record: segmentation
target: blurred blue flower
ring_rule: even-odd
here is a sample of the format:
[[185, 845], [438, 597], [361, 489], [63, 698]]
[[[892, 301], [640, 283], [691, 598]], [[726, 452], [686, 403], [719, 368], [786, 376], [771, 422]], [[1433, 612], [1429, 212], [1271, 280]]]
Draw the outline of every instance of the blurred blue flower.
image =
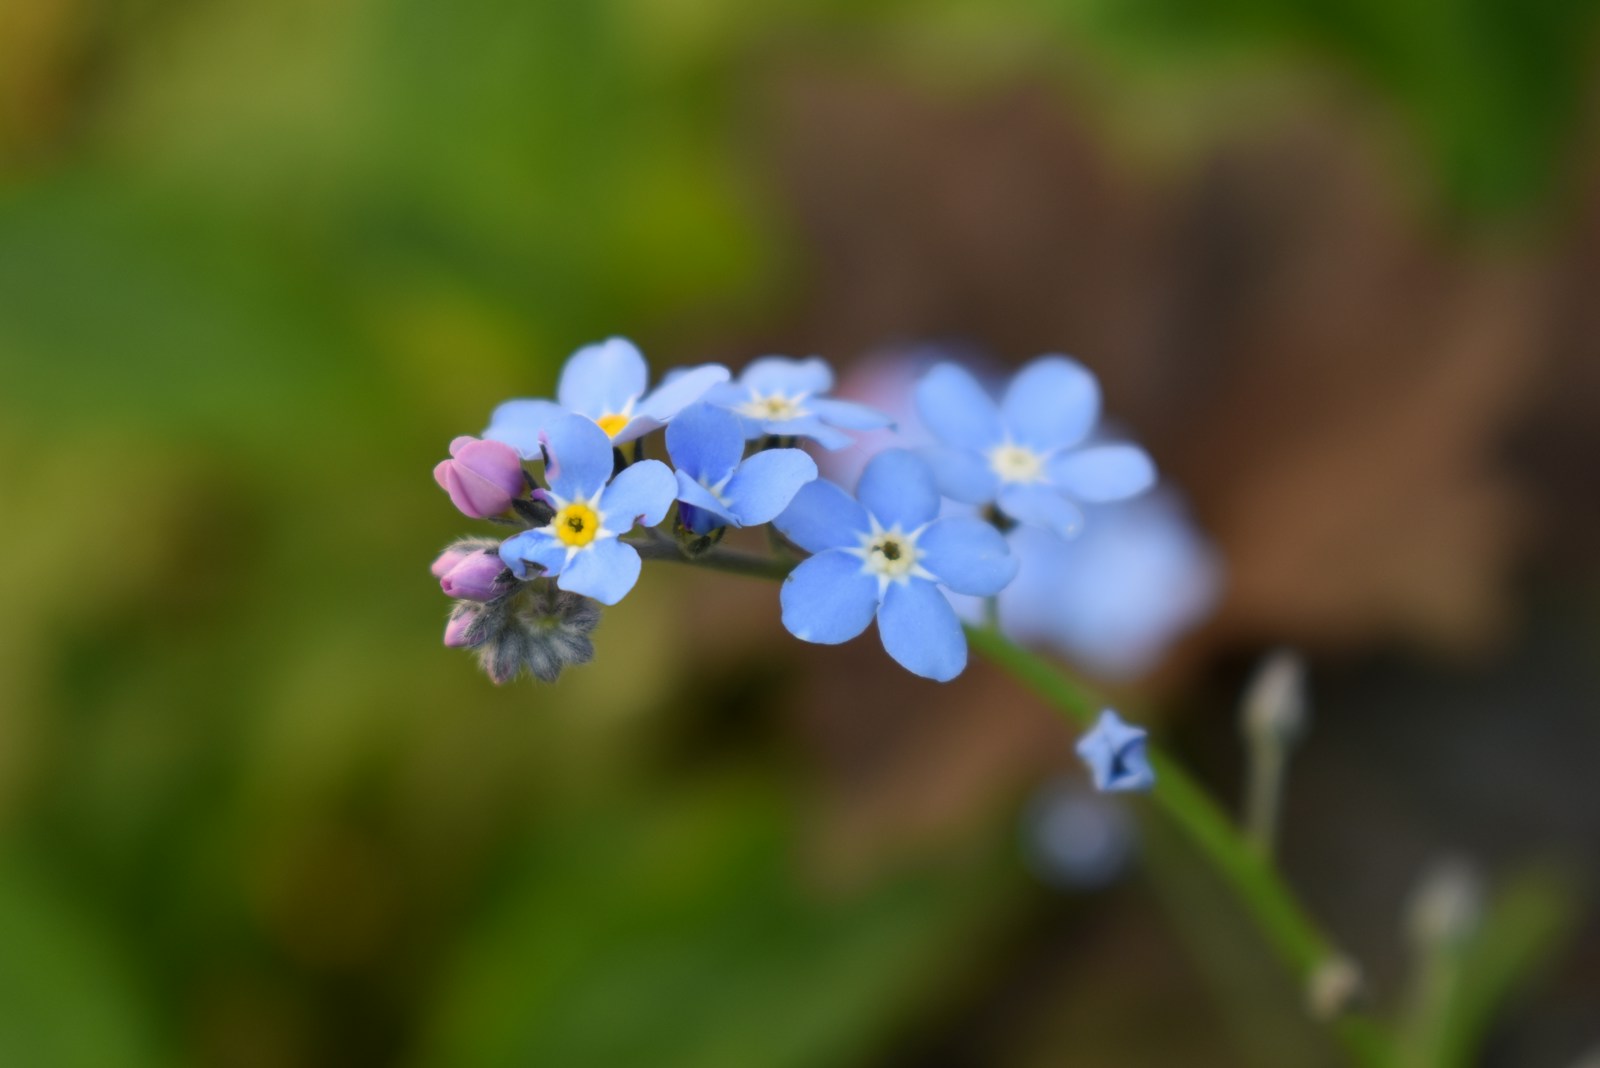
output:
[[1104, 709], [1092, 729], [1079, 739], [1075, 750], [1089, 767], [1095, 787], [1102, 791], [1146, 791], [1154, 785], [1155, 777], [1147, 759], [1146, 746], [1147, 733], [1144, 729], [1127, 724], [1112, 709]]
[[616, 337], [580, 349], [567, 360], [559, 380], [556, 403], [545, 399], [509, 400], [496, 408], [482, 437], [512, 445], [525, 460], [539, 458], [540, 433], [566, 412], [578, 413], [600, 426], [612, 443], [622, 444], [666, 425], [677, 413], [700, 398], [711, 387], [727, 381], [730, 373], [721, 365], [709, 364], [678, 371], [647, 395], [649, 369], [638, 348], [624, 338]]
[[941, 503], [932, 473], [921, 459], [903, 449], [889, 449], [875, 456], [863, 472], [855, 500], [834, 483], [820, 480], [807, 483], [773, 524], [796, 544], [814, 555], [799, 565], [785, 581], [780, 594], [783, 624], [796, 638], [831, 645], [857, 637], [875, 617], [881, 640], [890, 656], [913, 673], [940, 681], [952, 679], [966, 666], [967, 646], [961, 624], [940, 586], [965, 595], [990, 596], [1001, 591], [1017, 571], [1003, 537], [992, 526], [972, 517], [937, 518]]
[[750, 440], [767, 436], [811, 439], [831, 451], [849, 445], [854, 439], [840, 430], [873, 430], [891, 426], [890, 416], [864, 405], [823, 396], [833, 388], [833, 374], [827, 363], [816, 356], [803, 360], [771, 356], [752, 361], [735, 381], [716, 385], [704, 395], [707, 401], [735, 412], [742, 420], [744, 436]]
[[739, 415], [703, 402], [686, 408], [668, 427], [666, 437], [668, 451], [676, 467], [677, 490], [682, 524], [699, 535], [721, 526], [743, 527], [770, 522], [789, 505], [799, 488], [817, 477], [816, 462], [799, 448], [766, 449], [742, 460], [745, 440]]
[[1076, 502], [1103, 502], [1131, 497], [1149, 488], [1155, 481], [1154, 465], [1142, 448], [1127, 444], [1082, 445], [1099, 417], [1100, 393], [1095, 377], [1079, 363], [1062, 356], [1042, 356], [1023, 367], [1010, 382], [999, 405], [970, 373], [951, 362], [934, 365], [916, 387], [916, 402], [921, 419], [940, 444], [925, 450], [945, 496], [972, 505], [996, 504], [1001, 512], [1016, 522], [1046, 527], [1067, 538], [1083, 526], [1083, 515]]
[[[999, 595], [999, 622], [1003, 634], [1025, 644], [1052, 647], [1080, 666], [1106, 678], [1133, 678], [1151, 669], [1178, 638], [1209, 616], [1216, 606], [1223, 581], [1223, 564], [1216, 550], [1194, 524], [1179, 499], [1171, 491], [1159, 490], [1132, 500], [1088, 507], [1084, 533], [1069, 542], [1041, 527], [1017, 526], [1006, 537], [1019, 566], [1018, 578]], [[974, 623], [984, 618], [982, 601], [969, 597], [955, 602], [963, 618]]]
[[500, 547], [500, 557], [519, 579], [527, 577], [527, 564], [537, 565], [563, 589], [611, 605], [621, 600], [635, 585], [643, 564], [636, 550], [617, 539], [640, 522], [651, 527], [661, 522], [674, 501], [678, 486], [670, 469], [660, 461], [647, 460], [632, 464], [613, 477], [612, 441], [590, 418], [563, 412], [542, 430], [537, 443], [548, 452], [549, 501], [556, 511], [547, 526], [525, 531], [506, 540]]

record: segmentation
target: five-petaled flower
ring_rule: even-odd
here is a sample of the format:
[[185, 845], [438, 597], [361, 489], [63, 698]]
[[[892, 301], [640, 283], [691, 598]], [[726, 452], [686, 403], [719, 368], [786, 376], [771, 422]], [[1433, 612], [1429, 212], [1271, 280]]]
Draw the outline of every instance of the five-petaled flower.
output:
[[614, 338], [579, 349], [565, 364], [558, 385], [557, 402], [541, 399], [520, 399], [505, 402], [495, 409], [483, 437], [511, 445], [527, 460], [539, 457], [541, 433], [568, 411], [586, 417], [600, 427], [612, 442], [619, 445], [638, 438], [669, 423], [673, 417], [716, 384], [726, 382], [730, 373], [721, 365], [709, 364], [676, 372], [653, 391], [646, 393], [650, 372], [637, 346], [622, 338]]
[[1095, 787], [1105, 792], [1146, 791], [1154, 785], [1155, 778], [1146, 753], [1147, 731], [1124, 722], [1112, 709], [1104, 709], [1092, 729], [1079, 739], [1075, 750], [1089, 767]]
[[955, 677], [966, 666], [967, 648], [962, 626], [940, 586], [965, 595], [990, 596], [999, 592], [1015, 575], [1016, 563], [1009, 555], [1005, 540], [993, 526], [971, 517], [938, 518], [940, 499], [932, 473], [921, 459], [906, 450], [894, 449], [877, 454], [862, 473], [855, 500], [835, 484], [821, 479], [805, 485], [773, 524], [798, 546], [815, 554], [790, 573], [780, 592], [782, 620], [789, 632], [806, 641], [835, 645], [858, 636], [875, 617], [881, 639], [888, 654], [913, 673], [941, 681]]
[[524, 489], [524, 474], [518, 453], [500, 441], [482, 440], [468, 436], [459, 436], [450, 443], [449, 450], [452, 458], [435, 465], [434, 476], [437, 483], [446, 490], [455, 506], [464, 514], [472, 518], [485, 518], [505, 512]]
[[660, 461], [646, 460], [630, 465], [612, 478], [613, 449], [609, 437], [588, 418], [564, 412], [541, 432], [541, 444], [547, 456], [546, 475], [551, 487], [547, 495], [555, 513], [545, 526], [527, 530], [504, 541], [499, 556], [518, 578], [526, 577], [528, 563], [536, 565], [562, 589], [588, 596], [606, 605], [618, 603], [635, 585], [642, 566], [638, 551], [617, 539], [639, 523], [652, 527], [664, 519], [678, 491], [673, 473]]
[[854, 440], [840, 430], [874, 430], [891, 426], [890, 416], [864, 405], [823, 396], [833, 388], [833, 374], [827, 363], [817, 356], [802, 360], [773, 356], [759, 358], [746, 367], [737, 380], [713, 386], [705, 395], [704, 400], [735, 412], [741, 419], [746, 439], [766, 437], [811, 439], [829, 450], [847, 446]]
[[745, 441], [738, 415], [702, 402], [685, 410], [666, 428], [667, 449], [676, 467], [680, 519], [685, 527], [700, 535], [722, 526], [742, 527], [770, 522], [787, 507], [800, 487], [818, 477], [815, 461], [799, 448], [766, 449], [742, 460]]
[[1094, 376], [1080, 364], [1063, 356], [1043, 356], [1027, 364], [1014, 376], [998, 406], [973, 375], [956, 365], [944, 362], [930, 369], [915, 389], [921, 420], [941, 443], [923, 452], [937, 472], [941, 492], [957, 501], [980, 506], [994, 503], [1003, 514], [1018, 522], [1043, 526], [1069, 538], [1081, 528], [1084, 515], [1073, 501], [1102, 502], [1131, 497], [1149, 488], [1156, 478], [1153, 463], [1141, 448], [1128, 444], [1081, 445], [1099, 419], [1100, 393]]

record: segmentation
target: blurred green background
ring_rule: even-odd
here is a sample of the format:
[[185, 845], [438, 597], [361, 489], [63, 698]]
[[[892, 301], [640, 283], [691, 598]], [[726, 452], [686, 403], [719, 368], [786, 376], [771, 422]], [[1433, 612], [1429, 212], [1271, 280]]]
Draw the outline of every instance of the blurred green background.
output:
[[1568, 1064], [1600, 1039], [1600, 943], [1582, 889], [1596, 873], [1600, 494], [1596, 8], [1580, 0], [894, 2], [243, 0], [0, 0], [0, 672], [0, 1065], [594, 1065], [1316, 1065], [1338, 1063], [1255, 940], [1180, 846], [1147, 829], [1144, 866], [1095, 894], [1053, 888], [1030, 873], [1018, 840], [1038, 783], [1074, 771], [1067, 734], [1012, 683], [978, 669], [944, 690], [900, 678], [874, 648], [803, 649], [780, 633], [773, 589], [654, 570], [600, 627], [597, 662], [551, 686], [492, 686], [439, 639], [446, 607], [425, 565], [466, 523], [428, 477], [452, 436], [477, 431], [500, 399], [547, 393], [572, 348], [612, 333], [634, 337], [657, 365], [819, 351], [846, 369], [877, 347], [936, 337], [979, 344], [1005, 362], [1066, 348], [1103, 373], [1111, 411], [1148, 442], [1224, 552], [1229, 590], [1215, 620], [1119, 695], [1167, 728], [1225, 798], [1238, 777], [1230, 703], [1259, 650], [1286, 641], [1312, 651], [1320, 718], [1290, 810], [1289, 871], [1370, 968], [1379, 1006], [1403, 1002], [1405, 889], [1440, 851], [1466, 851], [1500, 882], [1531, 862], [1564, 871], [1509, 940], [1541, 968], [1482, 1020], [1484, 1065]]

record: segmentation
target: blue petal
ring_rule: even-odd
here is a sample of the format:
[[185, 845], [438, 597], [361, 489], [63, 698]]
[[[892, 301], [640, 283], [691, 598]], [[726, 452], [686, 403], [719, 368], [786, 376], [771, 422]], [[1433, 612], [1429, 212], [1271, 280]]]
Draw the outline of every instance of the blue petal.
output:
[[805, 406], [828, 424], [846, 429], [865, 431], [892, 427], [894, 420], [887, 414], [863, 404], [830, 398], [818, 398], [805, 401]]
[[931, 521], [938, 513], [940, 501], [939, 494], [932, 472], [924, 461], [909, 451], [897, 448], [883, 451], [870, 460], [862, 474], [857, 489], [857, 496], [863, 507], [884, 527], [899, 525], [902, 530], [911, 531]]
[[1002, 413], [1007, 431], [1016, 442], [1044, 451], [1070, 446], [1082, 440], [1094, 426], [1100, 410], [1100, 393], [1096, 377], [1079, 363], [1063, 356], [1043, 356], [1029, 363], [1018, 372], [1006, 390], [1002, 404]]
[[515, 448], [524, 460], [541, 459], [540, 436], [550, 423], [565, 413], [565, 409], [555, 402], [539, 399], [519, 399], [502, 403], [493, 412], [488, 426], [481, 436], [485, 439], [500, 441]]
[[595, 541], [578, 553], [556, 581], [561, 589], [587, 596], [606, 605], [615, 605], [634, 587], [642, 568], [642, 561], [634, 548], [614, 538], [606, 538]]
[[564, 565], [566, 557], [566, 547], [557, 539], [541, 530], [528, 530], [515, 535], [503, 542], [499, 548], [499, 556], [520, 580], [528, 577], [527, 563], [531, 562], [543, 568], [546, 574], [558, 574]]
[[954, 500], [980, 506], [993, 500], [999, 491], [999, 481], [989, 463], [977, 453], [947, 446], [930, 446], [918, 450], [918, 454], [931, 467], [940, 493]]
[[[726, 506], [704, 486], [684, 471], [680, 470], [675, 473], [678, 485], [677, 498], [682, 504], [679, 514], [685, 525], [702, 534], [719, 525], [738, 525]], [[685, 509], [692, 509], [696, 512], [705, 513], [705, 518], [710, 522], [702, 522], [700, 517], [691, 518]]]
[[804, 438], [812, 440], [828, 450], [836, 450], [854, 443], [854, 439], [841, 431], [829, 427], [820, 419], [814, 416], [807, 416], [796, 419], [779, 421], [767, 420], [759, 424], [762, 433], [770, 436]]
[[1064, 538], [1074, 537], [1083, 527], [1083, 513], [1054, 487], [1041, 484], [1008, 485], [1002, 488], [998, 498], [998, 504], [1002, 512], [1016, 521], [1051, 529]]
[[703, 403], [696, 403], [683, 410], [668, 426], [666, 437], [667, 449], [676, 467], [694, 477], [714, 485], [728, 476], [738, 464], [743, 454], [745, 439], [739, 417], [728, 410]]
[[949, 603], [932, 582], [918, 579], [890, 584], [878, 615], [878, 628], [883, 645], [891, 657], [912, 673], [938, 681], [948, 681], [961, 673], [967, 661], [967, 645], [960, 623]]
[[776, 394], [792, 397], [798, 394], [811, 395], [829, 392], [833, 384], [833, 374], [827, 363], [819, 357], [799, 359], [768, 355], [753, 361], [741, 372], [738, 381], [747, 400], [752, 394], [763, 396]]
[[604, 486], [613, 469], [613, 449], [611, 440], [595, 422], [584, 416], [568, 412], [553, 420], [543, 432], [550, 457], [546, 472], [552, 490], [564, 500], [587, 500]]
[[819, 478], [801, 487], [787, 508], [773, 520], [773, 525], [798, 546], [809, 552], [820, 553], [830, 549], [857, 546], [861, 536], [871, 528], [866, 513], [860, 504], [834, 483]]
[[969, 373], [955, 364], [941, 363], [930, 369], [917, 384], [915, 394], [917, 410], [929, 431], [945, 443], [980, 452], [1000, 442], [1004, 433], [997, 407], [978, 381]]
[[670, 469], [660, 461], [644, 460], [631, 465], [616, 475], [601, 497], [599, 505], [606, 529], [615, 534], [627, 533], [636, 523], [654, 527], [664, 519], [678, 493], [678, 482]]
[[[704, 402], [727, 408], [736, 407], [749, 399], [749, 392], [734, 382], [723, 382], [712, 385], [699, 399]], [[663, 381], [664, 386], [674, 379], [672, 375]]]
[[917, 540], [922, 565], [947, 587], [959, 593], [980, 596], [991, 596], [999, 593], [1016, 575], [1020, 562], [1010, 554], [1008, 542], [992, 525], [975, 518], [951, 517], [935, 521]]
[[673, 375], [639, 403], [635, 413], [644, 420], [654, 424], [650, 429], [665, 425], [681, 411], [699, 399], [712, 387], [729, 379], [729, 372], [725, 367], [715, 364], [707, 364], [679, 371]]
[[620, 412], [643, 393], [648, 383], [648, 367], [638, 348], [626, 339], [614, 337], [602, 342], [581, 348], [568, 359], [560, 378], [556, 397], [564, 407], [594, 419]]
[[755, 454], [741, 464], [726, 487], [724, 494], [741, 525], [750, 526], [770, 522], [787, 508], [801, 487], [817, 478], [817, 468], [814, 460], [802, 450], [789, 448], [767, 450]]
[[804, 561], [786, 578], [780, 591], [782, 623], [794, 636], [805, 641], [824, 644], [837, 644], [858, 636], [871, 621], [878, 608], [877, 581], [863, 572], [860, 559], [843, 551], [824, 551]]
[[1157, 478], [1153, 462], [1144, 450], [1132, 444], [1094, 446], [1063, 454], [1052, 459], [1049, 465], [1049, 474], [1056, 484], [1075, 498], [1090, 502], [1107, 502], [1132, 497], [1150, 488]]

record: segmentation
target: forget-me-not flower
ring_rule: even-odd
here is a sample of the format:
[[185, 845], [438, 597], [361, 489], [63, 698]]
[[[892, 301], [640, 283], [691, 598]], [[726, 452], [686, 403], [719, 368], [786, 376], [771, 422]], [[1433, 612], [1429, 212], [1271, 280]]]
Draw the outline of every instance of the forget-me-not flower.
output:
[[[1003, 634], [1025, 644], [1053, 646], [1075, 664], [1105, 678], [1132, 678], [1152, 669], [1175, 641], [1214, 611], [1223, 583], [1221, 558], [1172, 493], [1159, 489], [1135, 499], [1087, 507], [1084, 533], [1068, 542], [1043, 527], [1019, 525], [1005, 535], [1019, 566], [1018, 578], [998, 597], [999, 622]], [[976, 598], [955, 602], [964, 620], [982, 620], [985, 609]]]
[[1063, 356], [1043, 356], [1027, 364], [1014, 376], [998, 406], [972, 374], [952, 363], [942, 363], [930, 369], [916, 388], [916, 402], [923, 422], [941, 444], [925, 452], [938, 474], [940, 490], [953, 499], [975, 505], [993, 504], [1014, 521], [1047, 527], [1068, 538], [1082, 528], [1083, 516], [1075, 501], [1102, 502], [1132, 497], [1150, 487], [1155, 479], [1154, 464], [1141, 448], [1128, 444], [1102, 444], [1080, 447], [1093, 428], [1099, 415], [1100, 393], [1095, 377], [1083, 366]]
[[881, 639], [890, 656], [913, 673], [944, 682], [958, 675], [966, 665], [967, 647], [961, 624], [940, 586], [959, 593], [986, 596], [997, 594], [1017, 572], [1002, 534], [976, 517], [937, 518], [941, 503], [934, 477], [924, 461], [906, 450], [892, 448], [875, 456], [861, 475], [855, 500], [831, 481], [818, 480], [806, 484], [773, 524], [798, 546], [815, 554], [800, 564], [785, 580], [780, 595], [783, 625], [798, 638], [833, 645], [858, 636], [875, 617]]
[[1095, 787], [1102, 791], [1113, 792], [1149, 790], [1154, 784], [1155, 778], [1146, 753], [1147, 731], [1124, 722], [1112, 709], [1104, 709], [1092, 729], [1079, 739], [1075, 750], [1089, 767]]
[[639, 523], [652, 527], [663, 520], [677, 494], [677, 481], [665, 464], [651, 459], [634, 463], [613, 477], [612, 440], [589, 418], [565, 412], [542, 431], [540, 442], [548, 456], [546, 475], [551, 487], [546, 494], [555, 513], [546, 526], [525, 531], [504, 541], [499, 556], [518, 578], [526, 577], [529, 562], [540, 567], [561, 589], [587, 596], [607, 605], [617, 604], [633, 587], [643, 566], [637, 550], [617, 539]]
[[801, 360], [769, 355], [754, 361], [745, 368], [736, 381], [718, 384], [705, 393], [704, 400], [731, 410], [742, 418], [745, 438], [754, 439], [766, 436], [808, 438], [831, 450], [849, 445], [853, 439], [841, 430], [873, 430], [891, 426], [890, 416], [864, 405], [825, 396], [833, 387], [833, 374], [827, 363], [817, 356]]
[[649, 374], [646, 362], [636, 346], [625, 339], [616, 337], [580, 349], [568, 359], [559, 379], [556, 402], [543, 399], [521, 399], [505, 402], [495, 409], [483, 437], [514, 446], [525, 460], [539, 458], [540, 432], [565, 412], [576, 412], [598, 425], [615, 445], [625, 443], [661, 427], [716, 384], [726, 382], [730, 373], [720, 365], [708, 364], [679, 371], [647, 394]]
[[745, 438], [738, 415], [707, 403], [697, 403], [684, 410], [666, 429], [667, 448], [675, 466], [682, 524], [696, 534], [704, 534], [720, 526], [744, 527], [770, 522], [789, 505], [799, 488], [817, 477], [816, 461], [799, 448], [766, 449], [742, 460]]

